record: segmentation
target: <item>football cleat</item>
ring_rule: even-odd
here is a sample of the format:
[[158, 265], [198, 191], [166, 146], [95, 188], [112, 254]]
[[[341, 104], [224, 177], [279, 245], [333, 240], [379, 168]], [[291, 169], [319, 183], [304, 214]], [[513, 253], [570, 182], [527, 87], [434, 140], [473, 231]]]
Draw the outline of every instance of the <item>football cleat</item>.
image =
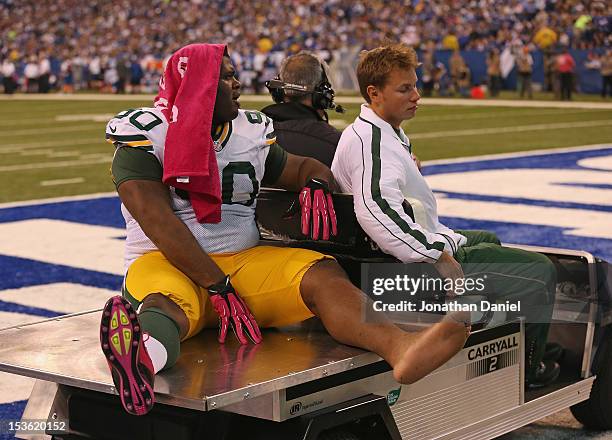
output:
[[120, 296], [114, 296], [108, 300], [103, 310], [100, 327], [100, 337], [101, 347], [108, 364], [116, 390], [120, 397], [122, 405], [127, 412], [134, 415], [144, 415], [152, 409], [154, 402], [154, 368], [151, 360], [144, 345], [144, 341], [148, 335], [142, 332], [135, 310], [129, 302]]

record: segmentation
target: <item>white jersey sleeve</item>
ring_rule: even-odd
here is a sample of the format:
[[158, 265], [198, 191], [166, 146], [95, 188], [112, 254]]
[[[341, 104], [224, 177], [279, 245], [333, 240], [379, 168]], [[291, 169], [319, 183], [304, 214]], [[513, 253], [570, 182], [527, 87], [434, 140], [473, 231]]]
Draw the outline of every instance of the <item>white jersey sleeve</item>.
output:
[[405, 164], [396, 157], [390, 149], [381, 149], [381, 135], [375, 126], [363, 128], [365, 124], [353, 124], [346, 129], [342, 135], [332, 166], [332, 171], [343, 192], [352, 192], [354, 200], [354, 207], [357, 219], [362, 228], [377, 244], [385, 252], [394, 256], [403, 262], [436, 262], [447, 245], [451, 253], [449, 243], [438, 234], [430, 232], [414, 221], [409, 214], [410, 206], [406, 204], [404, 194], [401, 189], [406, 178]]
[[168, 124], [162, 112], [156, 108], [140, 108], [126, 110], [119, 113], [108, 122], [106, 128], [106, 141], [115, 145], [116, 148], [123, 147], [135, 147], [153, 154], [163, 165], [165, 136], [168, 128]]

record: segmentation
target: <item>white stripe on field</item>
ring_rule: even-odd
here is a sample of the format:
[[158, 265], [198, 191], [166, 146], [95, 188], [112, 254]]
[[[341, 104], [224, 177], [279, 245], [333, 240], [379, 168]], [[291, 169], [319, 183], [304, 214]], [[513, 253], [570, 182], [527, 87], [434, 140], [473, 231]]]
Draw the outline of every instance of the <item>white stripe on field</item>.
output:
[[[110, 163], [112, 160], [112, 156], [106, 156], [104, 157], [68, 161], [44, 162], [37, 163], [13, 165], [4, 166], [0, 166], [0, 172], [20, 171], [38, 169], [54, 168], [69, 167], [89, 165], [104, 163]], [[92, 154], [87, 156], [93, 156]]]
[[[529, 156], [533, 156], [558, 153], [581, 151], [596, 150], [612, 148], [612, 143], [610, 144], [593, 144], [571, 147], [565, 147], [506, 153], [494, 154], [448, 159], [440, 159], [424, 161], [422, 165], [435, 165], [470, 162], [480, 160], [490, 160]], [[36, 199], [23, 201], [0, 203], [0, 209], [29, 206], [33, 206], [46, 204], [98, 199], [105, 198], [117, 198], [116, 192], [105, 192], [103, 193], [96, 193], [71, 196]]]
[[[36, 129], [30, 129], [11, 131], [6, 131], [0, 135], [5, 137], [12, 136], [21, 136], [35, 134], [63, 133], [69, 132], [90, 131], [100, 127], [100, 124], [79, 124], [75, 126], [60, 127], [56, 127]], [[101, 139], [103, 137], [101, 134]]]
[[5, 153], [9, 153], [21, 151], [21, 150], [31, 148], [38, 148], [58, 146], [67, 147], [65, 146], [84, 145], [88, 145], [94, 142], [98, 143], [104, 141], [103, 137], [101, 136], [96, 138], [89, 138], [70, 140], [61, 139], [53, 141], [28, 143], [11, 143], [4, 146], [0, 146], [0, 154]]
[[114, 117], [114, 114], [67, 114], [65, 115], [59, 115], [55, 117], [55, 121], [88, 121], [103, 122], [107, 122]]
[[510, 133], [536, 131], [556, 129], [583, 128], [588, 127], [605, 126], [607, 125], [612, 126], [612, 120], [596, 120], [592, 121], [570, 122], [545, 124], [537, 124], [507, 127], [502, 127], [482, 129], [476, 129], [456, 130], [432, 132], [416, 133], [409, 135], [409, 139], [427, 139], [462, 136], [469, 136], [491, 134]]
[[5, 209], [17, 207], [32, 206], [54, 203], [58, 203], [78, 201], [85, 201], [106, 198], [117, 198], [117, 192], [106, 192], [104, 193], [97, 193], [78, 195], [72, 196], [56, 197], [23, 201], [0, 203], [0, 209]]
[[462, 114], [433, 116], [417, 116], [413, 119], [415, 123], [459, 120], [461, 121], [469, 119], [485, 119], [498, 118], [507, 116], [518, 117], [536, 116], [559, 115], [568, 115], [601, 112], [601, 109], [577, 109], [574, 111], [560, 111], [564, 109], [533, 111], [520, 111], [523, 109], [514, 109], [516, 110], [511, 110], [492, 112], [491, 111], [481, 112], [474, 114]]
[[76, 177], [78, 178], [63, 179], [47, 180], [39, 182], [41, 186], [53, 186], [71, 184], [82, 183], [86, 180], [82, 177]]
[[430, 165], [439, 165], [470, 162], [477, 161], [496, 160], [520, 157], [544, 155], [551, 154], [583, 151], [604, 149], [608, 148], [612, 148], [612, 144], [592, 144], [581, 146], [531, 150], [508, 153], [491, 154], [447, 159], [440, 159], [424, 161], [421, 163], [425, 166]]
[[[482, 100], [445, 98], [421, 98], [420, 103], [425, 105], [487, 107], [552, 108], [573, 108], [596, 109], [612, 109], [612, 102], [600, 102], [578, 101], [567, 102], [555, 101], [486, 99]], [[152, 104], [155, 94], [125, 95], [83, 94], [74, 95], [58, 93], [56, 94], [20, 94], [8, 96], [0, 95], [0, 100], [13, 101], [37, 100], [44, 101], [134, 101]], [[269, 95], [242, 95], [240, 100], [244, 102], [273, 102]], [[365, 102], [361, 96], [336, 96], [335, 103], [360, 104]]]

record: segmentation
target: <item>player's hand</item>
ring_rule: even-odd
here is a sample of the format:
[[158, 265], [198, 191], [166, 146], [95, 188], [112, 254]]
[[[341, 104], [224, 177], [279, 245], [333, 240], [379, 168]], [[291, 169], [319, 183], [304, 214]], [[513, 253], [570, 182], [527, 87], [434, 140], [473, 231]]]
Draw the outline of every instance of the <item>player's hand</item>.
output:
[[[452, 279], [454, 283], [454, 281], [458, 279], [462, 279], [465, 277], [461, 266], [454, 257], [449, 254], [443, 251], [440, 257], [434, 266], [441, 276], [446, 279]], [[447, 295], [451, 297], [455, 297], [455, 293], [452, 291], [448, 291]]]
[[318, 240], [322, 228], [322, 240], [328, 240], [330, 236], [330, 227], [332, 235], [337, 236], [337, 221], [332, 198], [327, 182], [314, 178], [309, 180], [299, 194], [299, 201], [301, 208], [301, 230], [304, 235], [309, 236], [314, 240]]
[[244, 302], [239, 296], [230, 282], [229, 276], [226, 276], [221, 282], [209, 287], [208, 292], [214, 309], [219, 317], [219, 332], [218, 339], [219, 343], [224, 343], [227, 335], [228, 327], [231, 326], [237, 338], [241, 344], [248, 344], [247, 335], [256, 345], [262, 341], [262, 335], [254, 317]]

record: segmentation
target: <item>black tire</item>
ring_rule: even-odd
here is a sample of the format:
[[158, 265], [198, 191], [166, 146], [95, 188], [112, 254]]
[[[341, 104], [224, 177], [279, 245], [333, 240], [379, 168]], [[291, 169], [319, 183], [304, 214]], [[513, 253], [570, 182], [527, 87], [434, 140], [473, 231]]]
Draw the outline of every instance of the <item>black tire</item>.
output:
[[604, 333], [600, 349], [596, 357], [596, 378], [593, 385], [589, 399], [573, 406], [570, 409], [575, 418], [587, 428], [595, 430], [608, 430], [612, 429], [612, 327], [608, 327]]
[[338, 428], [335, 429], [331, 429], [324, 432], [318, 436], [317, 440], [360, 440], [362, 439], [346, 429]]

